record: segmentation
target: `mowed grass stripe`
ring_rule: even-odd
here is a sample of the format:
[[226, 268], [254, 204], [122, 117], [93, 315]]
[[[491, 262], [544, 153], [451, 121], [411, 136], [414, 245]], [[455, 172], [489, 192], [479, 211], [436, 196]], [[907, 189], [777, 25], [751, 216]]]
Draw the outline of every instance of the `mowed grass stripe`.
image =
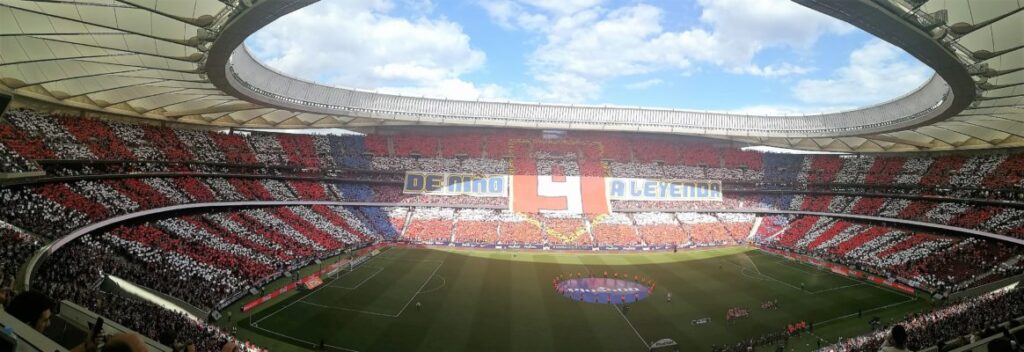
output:
[[[649, 340], [641, 333], [638, 337], [639, 330], [634, 331], [635, 326], [631, 322], [627, 322], [628, 317], [624, 318], [618, 307], [613, 305], [589, 303], [585, 310], [591, 323], [595, 325], [595, 330], [602, 332], [598, 334], [599, 348], [604, 348], [610, 350], [632, 350], [639, 351], [646, 350]], [[581, 266], [583, 275], [602, 276], [605, 269], [611, 267], [605, 263], [605, 256], [599, 256], [583, 254], [575, 257]], [[616, 298], [612, 298], [612, 303], [617, 305]], [[617, 269], [629, 268], [620, 265]], [[621, 262], [621, 258], [610, 259]], [[610, 277], [614, 276], [610, 271]], [[633, 274], [629, 274], [631, 278]]]
[[344, 271], [339, 273], [339, 277], [331, 282], [327, 283], [327, 286], [331, 288], [342, 289], [352, 289], [356, 288], [369, 279], [378, 274], [385, 269], [384, 267], [371, 264], [364, 264], [351, 271]]
[[[383, 321], [384, 325], [378, 328], [378, 333], [367, 344], [366, 350], [380, 350], [384, 351], [401, 350], [413, 350], [430, 342], [431, 331], [424, 327], [439, 326], [447, 317], [443, 314], [437, 314], [445, 309], [445, 303], [448, 298], [448, 285], [452, 283], [445, 276], [457, 276], [449, 270], [459, 267], [458, 258], [450, 258], [442, 257], [444, 263], [439, 267], [432, 261], [440, 258], [436, 256], [420, 256], [422, 262], [418, 263], [413, 260], [395, 261], [393, 265], [404, 271], [409, 266], [430, 265], [438, 271], [432, 271], [419, 279], [416, 288], [433, 289], [431, 293], [426, 295], [418, 294], [409, 301], [409, 306], [403, 311], [399, 317]], [[416, 302], [421, 303], [421, 308], [416, 308]], [[449, 260], [455, 261], [454, 266], [450, 265]], [[440, 286], [443, 278], [444, 286]], [[424, 280], [428, 280], [424, 287]], [[428, 279], [430, 274], [434, 275]]]
[[551, 324], [553, 334], [549, 342], [553, 349], [559, 351], [594, 349], [599, 347], [598, 336], [607, 332], [601, 331], [589, 321], [587, 310], [592, 304], [577, 302], [561, 296], [555, 292], [551, 284], [552, 280], [558, 276], [564, 276], [584, 270], [580, 265], [563, 260], [568, 263], [555, 264], [548, 260], [543, 260], [541, 264], [535, 264], [545, 272], [539, 275], [544, 281], [540, 289], [541, 294], [544, 298], [545, 303], [544, 307], [549, 310], [536, 313], [546, 315]]
[[[477, 294], [481, 300], [475, 314], [472, 318], [471, 332], [465, 350], [484, 350], [489, 346], [497, 345], [502, 346], [508, 346], [511, 340], [510, 309], [511, 296], [517, 294], [521, 289], [517, 283], [510, 281], [512, 262], [505, 260], [484, 260], [480, 265], [483, 271], [481, 281], [483, 282]], [[502, 253], [494, 253], [489, 259], [497, 259]]]
[[[554, 308], [555, 299], [563, 299], [552, 292], [551, 277], [543, 268], [544, 264], [539, 264], [528, 262], [522, 264], [510, 262], [515, 265], [511, 267], [508, 286], [512, 288], [509, 299], [510, 311], [508, 316], [511, 323], [510, 334], [511, 339], [510, 344], [511, 349], [525, 351], [548, 350], [553, 348], [553, 334], [557, 333], [552, 325], [547, 312]], [[519, 336], [531, 336], [526, 339], [515, 338]]]
[[[416, 298], [424, 305], [421, 311], [410, 307], [401, 319], [420, 319], [420, 315], [438, 317], [429, 325], [402, 325], [402, 329], [410, 329], [425, 332], [427, 337], [433, 336], [436, 338], [427, 338], [415, 345], [402, 348], [382, 349], [377, 350], [400, 351], [412, 350], [429, 351], [464, 350], [469, 341], [475, 317], [482, 304], [478, 294], [483, 284], [486, 270], [480, 265], [487, 260], [450, 253], [438, 275], [444, 276], [446, 281], [445, 289], [437, 292], [445, 295], [431, 294]], [[400, 340], [401, 330], [396, 330], [396, 339]]]

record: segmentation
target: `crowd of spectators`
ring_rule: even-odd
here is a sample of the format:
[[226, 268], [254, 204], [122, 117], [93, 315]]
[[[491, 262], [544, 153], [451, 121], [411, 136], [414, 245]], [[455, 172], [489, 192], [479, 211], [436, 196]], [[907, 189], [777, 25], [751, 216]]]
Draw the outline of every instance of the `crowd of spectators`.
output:
[[480, 197], [468, 195], [442, 195], [420, 194], [405, 193], [402, 186], [397, 184], [376, 184], [366, 188], [367, 201], [374, 202], [399, 204], [408, 205], [452, 205], [473, 206], [496, 207], [507, 207], [509, 197]]
[[[149, 178], [121, 178], [101, 180], [90, 179], [64, 183], [47, 183], [5, 187], [0, 189], [0, 219], [48, 238], [55, 238], [77, 228], [115, 216], [133, 212], [167, 206], [203, 202], [257, 200], [317, 200], [336, 201], [338, 197], [321, 183], [301, 180], [284, 181], [271, 179], [204, 177], [153, 177]], [[347, 199], [357, 201], [365, 199]]]
[[893, 278], [938, 292], [949, 293], [965, 288], [981, 277], [1001, 278], [1019, 273], [1023, 270], [1011, 260], [1021, 253], [1016, 247], [1000, 245], [990, 241], [944, 236], [910, 230], [899, 229], [877, 224], [861, 223], [831, 217], [801, 216], [793, 219], [783, 216], [765, 217], [764, 223], [775, 224], [768, 228], [763, 228], [754, 238], [756, 243], [761, 246], [815, 257]]
[[[184, 215], [139, 223], [122, 225], [97, 233], [87, 235], [66, 245], [46, 258], [32, 282], [34, 288], [56, 299], [72, 301], [155, 339], [159, 339], [167, 333], [176, 333], [179, 339], [195, 342], [202, 348], [222, 345], [228, 336], [216, 329], [154, 305], [105, 293], [96, 288], [106, 275], [116, 276], [172, 296], [204, 309], [219, 309], [230, 303], [228, 299], [321, 257], [335, 254], [343, 248], [379, 241], [381, 237], [366, 224], [357, 209], [339, 206], [314, 205], [260, 208], [205, 213], [198, 215]], [[42, 243], [3, 223], [0, 232], [5, 257], [1, 263], [5, 278], [11, 275], [7, 260], [20, 262]]]
[[[223, 298], [312, 259], [358, 243], [401, 238], [415, 242], [588, 247], [698, 247], [746, 243], [755, 216], [726, 212], [738, 209], [795, 210], [870, 215], [945, 224], [1024, 238], [1024, 209], [980, 200], [1023, 200], [1024, 153], [997, 152], [935, 156], [793, 155], [759, 154], [716, 143], [599, 132], [572, 132], [552, 137], [533, 131], [489, 131], [477, 133], [401, 133], [385, 135], [317, 135], [215, 131], [123, 123], [10, 109], [0, 122], [0, 173], [44, 170], [48, 177], [66, 176], [67, 180], [0, 187], [0, 248], [5, 253], [0, 273], [7, 276], [37, 247], [74, 229], [118, 215], [166, 206], [203, 202], [259, 200], [313, 200], [378, 202], [399, 206], [390, 208], [359, 206], [295, 206], [208, 213], [119, 226], [84, 238], [57, 252], [45, 265], [39, 288], [56, 297], [78, 300], [102, 312], [139, 312], [126, 318], [148, 336], [169, 328], [138, 318], [170, 313], [140, 303], [83, 291], [106, 273], [122, 276], [207, 308], [218, 305]], [[809, 255], [942, 291], [955, 291], [984, 280], [996, 279], [1022, 272], [1017, 249], [984, 240], [959, 238], [827, 216], [766, 216], [753, 240], [762, 246]], [[510, 198], [405, 194], [400, 183], [404, 171], [569, 176], [605, 176], [631, 178], [720, 180], [729, 184], [720, 202], [610, 201], [615, 213], [596, 218], [560, 213], [518, 214], [506, 210]], [[91, 258], [110, 252], [118, 259], [91, 268], [72, 264], [76, 258]], [[178, 173], [174, 175], [135, 177], [85, 177], [137, 173]], [[317, 179], [352, 177], [369, 183], [325, 182]], [[195, 336], [214, 333], [199, 326]], [[764, 193], [729, 191], [739, 187]]]
[[489, 209], [460, 209], [458, 212], [458, 218], [454, 232], [455, 236], [454, 241], [460, 243], [485, 244], [496, 244], [501, 243], [501, 238], [498, 233], [499, 229], [500, 211]]
[[20, 155], [29, 161], [41, 159], [88, 160], [150, 160], [293, 166], [309, 170], [342, 168], [397, 172], [409, 170], [439, 172], [502, 173], [523, 165], [511, 165], [520, 158], [552, 159], [566, 157], [583, 161], [604, 161], [602, 174], [620, 177], [699, 178], [773, 185], [853, 184], [971, 189], [1010, 189], [1018, 186], [1024, 173], [1024, 156], [995, 152], [987, 154], [907, 157], [903, 156], [789, 155], [762, 154], [713, 143], [654, 137], [640, 138], [625, 134], [592, 132], [568, 134], [549, 140], [540, 132], [518, 131], [453, 131], [446, 133], [400, 133], [389, 135], [313, 135], [248, 132], [225, 133], [214, 131], [150, 126], [47, 114], [23, 109], [12, 109], [3, 115], [10, 124], [0, 123], [0, 141], [7, 153], [0, 153], [0, 164], [6, 155]]
[[[356, 216], [342, 207], [314, 206], [289, 206], [206, 213], [201, 215], [185, 215], [137, 224], [122, 225], [100, 233], [87, 235], [79, 240], [83, 244], [124, 260], [96, 264], [102, 272], [124, 278], [182, 299], [198, 307], [218, 308], [225, 298], [262, 282], [281, 271], [336, 252], [347, 247], [380, 239], [375, 233], [369, 232]], [[64, 253], [63, 248], [54, 255], [59, 258]]]
[[[22, 173], [35, 171], [39, 171], [40, 167], [35, 163], [23, 157], [14, 150], [7, 147], [4, 143], [0, 143], [0, 174], [7, 173]], [[1, 135], [0, 138], [4, 138]]]
[[627, 214], [621, 213], [614, 213], [600, 218], [592, 223], [591, 230], [596, 245], [602, 247], [635, 247], [642, 246], [643, 242], [640, 237], [637, 229], [632, 220]]
[[12, 281], [20, 268], [34, 252], [44, 245], [44, 242], [34, 236], [23, 231], [7, 223], [0, 222], [0, 287], [5, 287], [4, 284]]
[[[971, 297], [951, 302], [941, 307], [921, 313], [912, 314], [905, 319], [895, 323], [906, 329], [906, 350], [917, 351], [934, 346], [944, 346], [939, 350], [951, 350], [982, 338], [1003, 333], [1003, 329], [996, 327], [1001, 323], [1010, 321], [1011, 326], [1020, 326], [1018, 322], [1012, 320], [1024, 314], [1024, 290], [1013, 288], [1006, 290], [1001, 290], [976, 297]], [[878, 352], [889, 336], [889, 329], [880, 328], [871, 333], [842, 340], [835, 344], [822, 348], [821, 351], [836, 352]]]
[[[153, 273], [144, 272], [148, 269], [124, 257], [113, 255], [99, 243], [88, 241], [71, 243], [45, 262], [38, 275], [33, 281], [33, 288], [56, 300], [67, 300], [87, 308], [97, 314], [113, 319], [136, 332], [171, 346], [176, 342], [185, 345], [193, 344], [200, 351], [218, 351], [232, 337], [215, 327], [151, 303], [104, 292], [96, 288], [105, 273], [116, 269], [119, 274], [134, 270], [138, 273], [134, 276], [163, 275], [159, 272]], [[186, 287], [194, 291], [203, 292], [209, 288], [193, 282]], [[167, 268], [157, 268], [162, 271]]]
[[[659, 248], [674, 247], [685, 248], [730, 245], [745, 243], [756, 217], [752, 214], [726, 213], [659, 212], [617, 213], [591, 217], [561, 212], [545, 212], [530, 214], [520, 214], [506, 210], [490, 209], [427, 207], [399, 208], [388, 208], [389, 220], [395, 230], [400, 231], [405, 227], [404, 240], [422, 243], [445, 243], [487, 245], [545, 245], [582, 248], [628, 248], [651, 247]], [[411, 220], [406, 226], [407, 214], [412, 211]]]
[[404, 238], [411, 241], [435, 243], [450, 243], [454, 233], [456, 208], [451, 208], [425, 207], [415, 208], [406, 230]]

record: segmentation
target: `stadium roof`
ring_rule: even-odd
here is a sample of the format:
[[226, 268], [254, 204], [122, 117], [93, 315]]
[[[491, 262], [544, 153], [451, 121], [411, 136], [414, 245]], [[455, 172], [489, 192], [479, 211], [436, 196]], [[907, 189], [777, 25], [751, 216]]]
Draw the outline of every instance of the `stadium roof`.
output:
[[856, 1], [796, 0], [800, 4], [848, 22], [901, 48], [935, 70], [937, 75], [917, 90], [892, 101], [847, 112], [805, 116], [755, 116], [675, 110], [448, 100], [391, 95], [323, 86], [279, 74], [251, 57], [242, 43], [252, 33], [277, 18], [317, 1], [313, 0], [122, 0], [44, 1], [0, 0], [0, 91], [84, 109], [158, 120], [228, 127], [273, 128], [341, 127], [350, 129], [389, 125], [458, 125], [655, 132], [710, 136], [749, 143], [801, 149], [858, 152], [949, 150], [1024, 146], [1024, 20], [1023, 3], [1013, 0], [860, 0]]

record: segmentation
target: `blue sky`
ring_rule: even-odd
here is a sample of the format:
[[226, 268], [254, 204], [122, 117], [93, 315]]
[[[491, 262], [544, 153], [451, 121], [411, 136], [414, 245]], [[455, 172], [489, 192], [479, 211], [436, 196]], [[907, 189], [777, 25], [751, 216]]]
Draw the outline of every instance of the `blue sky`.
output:
[[851, 26], [786, 0], [324, 0], [273, 22], [246, 41], [257, 57], [278, 70], [326, 84], [419, 96], [560, 103], [660, 107], [757, 113], [807, 113], [845, 109], [884, 101], [911, 91], [930, 77], [932, 71], [902, 51]]

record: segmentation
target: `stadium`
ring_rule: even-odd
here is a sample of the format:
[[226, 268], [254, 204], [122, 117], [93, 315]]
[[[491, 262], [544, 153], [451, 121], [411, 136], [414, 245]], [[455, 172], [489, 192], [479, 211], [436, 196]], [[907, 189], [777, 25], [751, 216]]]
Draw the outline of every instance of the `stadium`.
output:
[[[1024, 205], [1024, 3], [1014, 0], [698, 1], [693, 8], [787, 6], [829, 24], [837, 37], [854, 32], [917, 62], [925, 72], [910, 90], [849, 104], [823, 88], [809, 100], [821, 113], [759, 112], [608, 104], [584, 96], [580, 104], [525, 94], [509, 99], [424, 94], [383, 89], [342, 74], [340, 81], [290, 72], [257, 41], [282, 22], [322, 5], [316, 0], [0, 0], [0, 305], [0, 351], [1018, 351], [1024, 339]], [[671, 91], [665, 81], [728, 71], [715, 100], [757, 100], [743, 88], [747, 76], [812, 75], [815, 70], [786, 66], [727, 66], [714, 32], [684, 59], [660, 49], [627, 59], [691, 70], [627, 85]], [[567, 40], [547, 31], [563, 22], [537, 25], [538, 16], [494, 17], [491, 27], [558, 39], [549, 55], [526, 60], [528, 75], [543, 71], [607, 26]], [[477, 22], [452, 27], [431, 12], [454, 3], [425, 1], [429, 8], [387, 24], [472, 31]], [[633, 12], [613, 10], [610, 2], [592, 1], [595, 7], [576, 11], [611, 20], [657, 11], [643, 2], [630, 2]], [[836, 71], [881, 75], [886, 85], [900, 83], [912, 70], [867, 60], [866, 70]], [[345, 23], [378, 20], [402, 2], [379, 1], [371, 5], [377, 15], [346, 18]], [[607, 71], [606, 82], [636, 67], [611, 60], [584, 71]], [[557, 2], [517, 1], [490, 10], [551, 9]], [[763, 25], [775, 28], [804, 23], [763, 11]], [[589, 93], [568, 80], [551, 81], [550, 92]], [[286, 48], [309, 37], [285, 31], [271, 43]], [[417, 77], [434, 77], [433, 71], [397, 65], [388, 68]], [[343, 54], [318, 59], [356, 71]], [[423, 42], [417, 31], [398, 29], [408, 45]], [[725, 15], [707, 11], [694, 22], [711, 23]], [[803, 84], [783, 77], [774, 90]], [[804, 31], [779, 30], [766, 36], [803, 35]], [[518, 55], [489, 53], [487, 63]], [[495, 46], [531, 41], [493, 39]]]

